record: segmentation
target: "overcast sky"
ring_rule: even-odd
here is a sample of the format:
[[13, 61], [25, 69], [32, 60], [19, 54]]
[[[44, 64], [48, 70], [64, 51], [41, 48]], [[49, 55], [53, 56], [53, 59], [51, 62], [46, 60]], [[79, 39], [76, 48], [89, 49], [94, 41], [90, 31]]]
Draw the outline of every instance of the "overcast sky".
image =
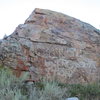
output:
[[2, 37], [6, 34], [8, 35], [12, 33], [19, 24], [23, 24], [24, 22], [35, 8], [39, 8], [48, 9], [55, 11], [64, 13], [70, 16], [74, 17], [83, 21], [89, 23], [95, 27], [99, 29], [100, 29], [100, 0], [0, 0], [0, 38], [4, 38]]

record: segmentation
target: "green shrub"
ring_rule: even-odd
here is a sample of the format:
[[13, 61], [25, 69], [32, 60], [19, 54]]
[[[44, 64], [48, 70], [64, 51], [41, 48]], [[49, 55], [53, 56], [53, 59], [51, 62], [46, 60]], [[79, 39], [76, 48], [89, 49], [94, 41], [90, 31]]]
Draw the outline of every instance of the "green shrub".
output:
[[13, 75], [12, 76], [12, 71], [10, 69], [2, 67], [0, 67], [0, 100], [65, 100], [65, 98], [70, 97], [76, 96], [81, 100], [100, 100], [100, 84], [99, 82], [94, 84], [84, 84], [86, 85], [78, 84], [66, 84], [58, 83], [58, 82], [54, 80], [55, 81], [50, 81], [44, 80], [44, 79], [39, 82], [31, 83], [32, 84], [28, 83], [24, 83], [24, 81], [28, 76], [28, 74], [27, 73], [22, 75], [20, 78], [18, 78]]
[[63, 88], [59, 87], [57, 82], [51, 81], [53, 82], [47, 81], [42, 81], [42, 83], [41, 81], [39, 85], [39, 82], [37, 86], [36, 84], [36, 87], [31, 90], [31, 94], [30, 92], [31, 96], [30, 94], [31, 99], [28, 100], [64, 100], [64, 98], [66, 95], [66, 90]]
[[100, 100], [100, 84], [96, 83], [94, 84], [84, 84], [86, 85], [77, 84], [69, 85], [68, 88], [68, 92], [69, 96], [76, 96], [80, 98], [80, 100]]
[[20, 79], [22, 78], [18, 78], [13, 75], [12, 76], [12, 71], [10, 69], [6, 68], [4, 68], [0, 67], [0, 100], [28, 100], [24, 98], [26, 98], [26, 96], [24, 95], [22, 95], [21, 91], [21, 87], [22, 85], [21, 83], [23, 79], [24, 78]]

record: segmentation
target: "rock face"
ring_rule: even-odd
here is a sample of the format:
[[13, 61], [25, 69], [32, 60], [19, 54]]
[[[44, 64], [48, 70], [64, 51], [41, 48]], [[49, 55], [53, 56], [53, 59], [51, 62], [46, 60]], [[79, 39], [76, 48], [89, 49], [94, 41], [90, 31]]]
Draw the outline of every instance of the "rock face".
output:
[[59, 13], [47, 10], [41, 9], [35, 9], [29, 17], [25, 22], [25, 23], [18, 26], [13, 33], [9, 36], [4, 38], [0, 43], [0, 64], [2, 64], [11, 68], [14, 69], [14, 73], [18, 76], [20, 76], [22, 72], [29, 72], [29, 75], [30, 73], [32, 79], [37, 80], [41, 78], [41, 77], [45, 77], [49, 79], [55, 78], [60, 81], [62, 82], [69, 83], [88, 83], [93, 82], [99, 80], [100, 72], [100, 31], [92, 26], [79, 20], [69, 16]]

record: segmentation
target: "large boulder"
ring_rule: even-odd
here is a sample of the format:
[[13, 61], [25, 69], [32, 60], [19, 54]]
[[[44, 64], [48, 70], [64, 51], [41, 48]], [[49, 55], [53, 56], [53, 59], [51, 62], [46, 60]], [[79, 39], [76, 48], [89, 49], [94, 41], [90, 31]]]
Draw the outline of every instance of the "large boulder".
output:
[[48, 79], [55, 79], [65, 83], [90, 83], [99, 80], [100, 72], [100, 30], [97, 29], [90, 25], [75, 18], [59, 13], [48, 10], [40, 9], [35, 9], [29, 17], [25, 22], [24, 24], [19, 25], [11, 35], [7, 37], [4, 37], [4, 39], [0, 41], [0, 64], [3, 65], [7, 66], [13, 69], [14, 69], [14, 73], [18, 76], [19, 76], [24, 72], [29, 72], [30, 76], [33, 80], [37, 80], [41, 78], [41, 77], [45, 77]]

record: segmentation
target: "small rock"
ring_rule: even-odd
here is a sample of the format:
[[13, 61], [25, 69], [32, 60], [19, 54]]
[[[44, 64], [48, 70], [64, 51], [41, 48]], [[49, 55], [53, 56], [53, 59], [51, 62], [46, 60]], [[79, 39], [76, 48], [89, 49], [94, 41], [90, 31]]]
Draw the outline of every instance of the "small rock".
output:
[[66, 100], [80, 100], [76, 97], [73, 97], [65, 99]]

